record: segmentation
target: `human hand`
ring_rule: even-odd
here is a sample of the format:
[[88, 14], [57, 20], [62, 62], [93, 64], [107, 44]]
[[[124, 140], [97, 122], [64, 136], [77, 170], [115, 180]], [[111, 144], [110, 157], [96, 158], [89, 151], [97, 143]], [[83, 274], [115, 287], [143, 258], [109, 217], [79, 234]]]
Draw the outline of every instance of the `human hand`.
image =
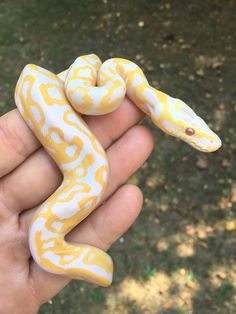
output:
[[[13, 110], [0, 118], [0, 218], [1, 232], [0, 243], [1, 247], [0, 256], [0, 283], [1, 287], [0, 294], [0, 314], [7, 313], [32, 314], [37, 312], [41, 304], [49, 300], [71, 281], [63, 276], [55, 275], [44, 271], [32, 260], [28, 245], [28, 230], [31, 219], [38, 206], [53, 193], [62, 181], [61, 173], [51, 158], [44, 150], [24, 121], [17, 110]], [[153, 139], [150, 131], [143, 126], [135, 125], [145, 116], [126, 98], [117, 111], [103, 116], [85, 117], [86, 122], [106, 150], [110, 166], [110, 172], [108, 184], [103, 203], [68, 235], [68, 239], [85, 243], [107, 250], [132, 224], [141, 210], [142, 204], [142, 192], [134, 185], [124, 184], [127, 180], [144, 162], [151, 152], [153, 145]]]

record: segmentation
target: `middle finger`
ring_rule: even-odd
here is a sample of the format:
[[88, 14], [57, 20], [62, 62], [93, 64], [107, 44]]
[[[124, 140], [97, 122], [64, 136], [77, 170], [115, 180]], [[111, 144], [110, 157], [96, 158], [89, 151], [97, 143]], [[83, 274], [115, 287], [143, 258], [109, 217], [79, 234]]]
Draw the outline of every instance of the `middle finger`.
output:
[[[2, 179], [4, 181], [0, 182], [4, 185], [5, 196], [4, 194], [5, 205], [9, 208], [13, 208], [15, 212], [20, 212], [25, 209], [37, 206], [47, 198], [59, 185], [62, 179], [62, 177], [59, 170], [53, 161], [43, 149], [40, 149], [28, 159], [12, 173]], [[153, 143], [152, 136], [149, 130], [142, 126], [135, 126], [130, 129], [116, 142], [107, 150], [107, 155], [110, 167], [110, 173], [108, 182], [108, 186], [105, 197], [108, 197], [114, 190], [128, 179], [143, 163], [147, 158], [151, 152]]]

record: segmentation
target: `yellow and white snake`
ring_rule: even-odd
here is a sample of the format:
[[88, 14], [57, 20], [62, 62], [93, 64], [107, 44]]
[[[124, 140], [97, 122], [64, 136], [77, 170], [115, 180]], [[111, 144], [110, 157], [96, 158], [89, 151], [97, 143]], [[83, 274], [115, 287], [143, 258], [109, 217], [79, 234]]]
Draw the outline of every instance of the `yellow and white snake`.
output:
[[154, 124], [166, 133], [179, 138], [201, 151], [212, 152], [218, 149], [221, 145], [221, 140], [193, 110], [182, 101], [171, 97], [151, 87], [141, 69], [134, 63], [126, 59], [116, 58], [110, 59], [102, 64], [99, 58], [94, 54], [78, 57], [70, 68], [57, 75], [38, 66], [30, 64], [25, 67], [21, 74], [16, 87], [15, 96], [16, 104], [22, 116], [47, 151], [53, 158], [63, 174], [63, 182], [56, 192], [41, 205], [34, 216], [29, 233], [29, 243], [31, 252], [34, 259], [43, 269], [56, 274], [63, 274], [75, 278], [83, 279], [104, 286], [109, 286], [112, 280], [113, 266], [112, 260], [108, 254], [97, 248], [89, 245], [77, 243], [67, 243], [63, 237], [68, 233], [95, 209], [99, 203], [105, 190], [108, 176], [108, 162], [104, 150], [78, 113], [93, 115], [106, 114], [116, 109], [126, 95], [143, 111], [150, 116]]

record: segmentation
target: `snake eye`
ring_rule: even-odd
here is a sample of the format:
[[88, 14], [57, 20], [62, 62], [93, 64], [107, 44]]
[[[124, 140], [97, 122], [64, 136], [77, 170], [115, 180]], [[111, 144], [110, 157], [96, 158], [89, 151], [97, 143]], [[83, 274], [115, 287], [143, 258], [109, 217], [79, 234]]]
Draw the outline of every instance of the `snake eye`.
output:
[[192, 128], [186, 128], [185, 130], [185, 134], [189, 136], [193, 136], [195, 134], [195, 130]]

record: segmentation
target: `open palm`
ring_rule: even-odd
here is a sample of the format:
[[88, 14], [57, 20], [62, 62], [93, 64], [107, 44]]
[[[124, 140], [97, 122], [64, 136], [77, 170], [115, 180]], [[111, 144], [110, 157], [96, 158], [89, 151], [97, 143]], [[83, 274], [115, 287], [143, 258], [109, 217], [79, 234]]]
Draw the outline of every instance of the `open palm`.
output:
[[[0, 254], [0, 314], [5, 313], [33, 314], [37, 312], [41, 304], [47, 301], [59, 292], [69, 282], [68, 278], [48, 273], [39, 268], [32, 259], [29, 249], [27, 236], [29, 224], [36, 209], [47, 197], [53, 193], [63, 180], [61, 174], [54, 162], [41, 146], [31, 131], [24, 122], [16, 109], [0, 117], [0, 223], [1, 229], [0, 243], [1, 247]], [[139, 213], [142, 206], [142, 194], [136, 186], [128, 184], [123, 185], [127, 180], [143, 163], [148, 158], [153, 146], [153, 139], [150, 131], [143, 126], [136, 125], [144, 116], [129, 100], [125, 99], [118, 110], [105, 116], [91, 117], [84, 117], [87, 124], [106, 150], [110, 166], [110, 173], [107, 191], [104, 197], [104, 202], [87, 218], [68, 235], [68, 239], [85, 243], [107, 250], [128, 228], [133, 222]]]

